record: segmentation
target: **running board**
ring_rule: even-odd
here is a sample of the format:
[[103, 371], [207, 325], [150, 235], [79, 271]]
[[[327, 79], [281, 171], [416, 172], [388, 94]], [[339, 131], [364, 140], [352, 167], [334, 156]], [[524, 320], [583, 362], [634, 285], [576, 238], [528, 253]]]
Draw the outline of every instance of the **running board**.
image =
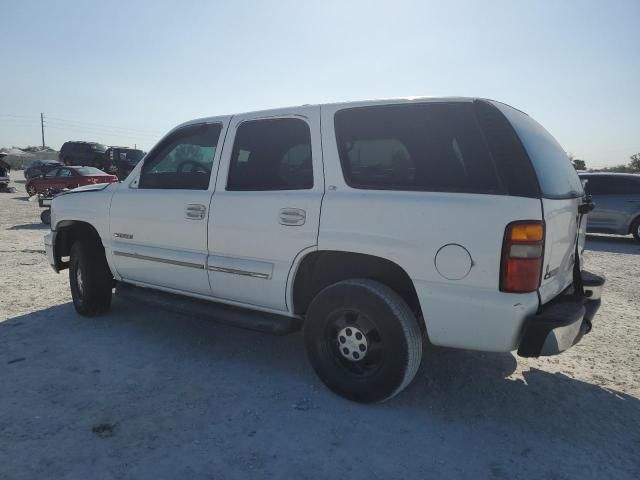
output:
[[302, 327], [302, 319], [275, 314], [257, 311], [206, 300], [136, 286], [119, 281], [116, 288], [116, 296], [125, 300], [182, 315], [215, 321], [219, 323], [236, 327], [258, 331], [274, 335], [283, 335], [295, 332]]

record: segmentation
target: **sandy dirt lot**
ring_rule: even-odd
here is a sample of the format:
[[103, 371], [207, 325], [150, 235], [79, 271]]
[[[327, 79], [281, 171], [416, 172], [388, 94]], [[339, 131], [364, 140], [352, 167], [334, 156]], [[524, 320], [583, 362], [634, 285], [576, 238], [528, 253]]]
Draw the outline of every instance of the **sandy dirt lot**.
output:
[[56, 275], [45, 261], [42, 238], [48, 228], [40, 224], [37, 204], [26, 201], [23, 182], [16, 182], [17, 193], [0, 193], [0, 479], [166, 479], [331, 478], [368, 479], [459, 478], [640, 479], [640, 246], [629, 238], [589, 237], [586, 267], [608, 277], [607, 289], [594, 331], [572, 350], [558, 357], [528, 361], [509, 354], [488, 354], [428, 347], [416, 380], [404, 393], [386, 404], [363, 406], [346, 401], [325, 390], [306, 362], [300, 334], [274, 337], [146, 308], [116, 299], [110, 314], [90, 320], [79, 317], [71, 306], [66, 273]]

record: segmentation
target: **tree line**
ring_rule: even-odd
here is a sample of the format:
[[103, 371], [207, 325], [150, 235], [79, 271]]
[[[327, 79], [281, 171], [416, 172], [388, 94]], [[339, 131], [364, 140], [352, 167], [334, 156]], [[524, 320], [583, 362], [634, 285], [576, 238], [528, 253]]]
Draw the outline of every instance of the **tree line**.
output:
[[[598, 171], [610, 172], [623, 173], [640, 173], [640, 153], [637, 153], [630, 156], [630, 160], [627, 165], [622, 164], [611, 167], [609, 167], [598, 169]], [[587, 170], [586, 162], [584, 160], [576, 158], [571, 154], [569, 152], [569, 158], [571, 162], [576, 170]]]

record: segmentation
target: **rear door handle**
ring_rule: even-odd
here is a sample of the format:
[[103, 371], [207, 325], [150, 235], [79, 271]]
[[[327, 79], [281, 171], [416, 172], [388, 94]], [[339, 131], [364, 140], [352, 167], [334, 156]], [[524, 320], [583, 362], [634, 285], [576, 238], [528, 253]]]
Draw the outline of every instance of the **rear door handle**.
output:
[[201, 220], [205, 218], [206, 212], [207, 209], [205, 205], [199, 204], [188, 204], [185, 211], [186, 218], [192, 220]]
[[306, 218], [306, 214], [305, 210], [294, 208], [284, 208], [280, 210], [279, 217], [279, 223], [283, 225], [290, 226], [300, 226], [305, 224]]

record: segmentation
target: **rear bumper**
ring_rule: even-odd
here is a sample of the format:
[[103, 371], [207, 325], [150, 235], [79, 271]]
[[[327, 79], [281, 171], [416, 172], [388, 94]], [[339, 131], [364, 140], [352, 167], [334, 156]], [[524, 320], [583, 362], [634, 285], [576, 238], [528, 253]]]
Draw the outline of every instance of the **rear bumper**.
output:
[[572, 293], [560, 296], [545, 305], [534, 315], [527, 318], [518, 350], [518, 355], [524, 357], [534, 357], [555, 355], [567, 350], [580, 341], [584, 335], [590, 332], [593, 319], [600, 306], [601, 296], [605, 281], [604, 277], [599, 276], [583, 271], [582, 276], [584, 285], [585, 295], [580, 297]]

